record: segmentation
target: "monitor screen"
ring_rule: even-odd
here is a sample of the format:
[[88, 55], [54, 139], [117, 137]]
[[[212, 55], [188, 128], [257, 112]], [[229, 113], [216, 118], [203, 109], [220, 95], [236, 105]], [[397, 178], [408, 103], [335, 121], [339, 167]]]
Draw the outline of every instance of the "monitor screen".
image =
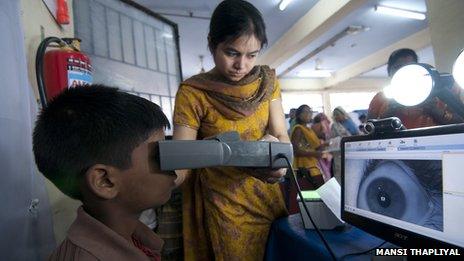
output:
[[449, 246], [464, 248], [464, 126], [454, 126], [405, 131], [380, 137], [366, 136], [350, 137], [342, 139], [342, 164], [343, 168], [342, 191], [342, 216], [347, 222], [351, 223], [401, 246], [407, 247], [418, 246], [435, 246], [442, 243]]

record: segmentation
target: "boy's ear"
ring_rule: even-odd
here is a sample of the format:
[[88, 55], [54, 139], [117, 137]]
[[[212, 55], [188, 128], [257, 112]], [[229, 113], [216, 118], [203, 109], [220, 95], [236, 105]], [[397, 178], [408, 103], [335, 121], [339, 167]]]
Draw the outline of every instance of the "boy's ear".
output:
[[115, 173], [113, 173], [115, 169], [106, 165], [102, 164], [96, 164], [88, 169], [85, 175], [86, 182], [89, 190], [99, 197], [106, 199], [112, 199], [116, 197], [119, 191], [119, 189], [117, 185]]

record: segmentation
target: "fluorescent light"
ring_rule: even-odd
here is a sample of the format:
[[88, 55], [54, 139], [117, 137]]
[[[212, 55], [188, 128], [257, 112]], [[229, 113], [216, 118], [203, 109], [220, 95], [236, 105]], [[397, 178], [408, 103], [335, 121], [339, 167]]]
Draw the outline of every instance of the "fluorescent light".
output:
[[292, 0], [281, 0], [280, 4], [279, 5], [279, 9], [282, 11], [286, 10], [285, 9]]
[[380, 13], [389, 15], [402, 17], [415, 19], [420, 20], [424, 20], [426, 17], [424, 13], [423, 13], [401, 9], [383, 6], [376, 6], [374, 10]]
[[164, 33], [163, 32], [162, 37], [170, 39], [174, 38], [172, 37], [174, 36], [170, 33]]
[[319, 78], [327, 78], [332, 76], [332, 71], [330, 70], [304, 70], [299, 72], [296, 74], [300, 77]]

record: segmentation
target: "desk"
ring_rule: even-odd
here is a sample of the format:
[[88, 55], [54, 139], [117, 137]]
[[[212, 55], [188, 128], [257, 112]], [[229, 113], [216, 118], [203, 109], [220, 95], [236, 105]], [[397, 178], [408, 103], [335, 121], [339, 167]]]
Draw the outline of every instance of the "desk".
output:
[[[315, 230], [305, 230], [302, 221], [300, 213], [276, 220], [272, 225], [267, 243], [265, 260], [271, 261], [278, 260], [332, 260], [329, 253]], [[344, 255], [368, 250], [381, 244], [383, 240], [373, 236], [355, 227], [352, 227], [341, 230], [321, 230], [329, 245], [338, 259]], [[371, 260], [371, 257], [367, 255], [360, 255], [356, 256], [350, 256], [343, 260]]]

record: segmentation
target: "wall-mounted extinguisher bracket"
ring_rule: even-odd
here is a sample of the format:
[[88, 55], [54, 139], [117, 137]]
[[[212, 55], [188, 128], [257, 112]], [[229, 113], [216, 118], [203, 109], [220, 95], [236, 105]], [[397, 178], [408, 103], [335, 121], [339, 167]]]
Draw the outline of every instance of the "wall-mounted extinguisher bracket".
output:
[[[48, 101], [65, 89], [92, 83], [92, 68], [89, 57], [80, 52], [80, 39], [76, 38], [66, 38], [48, 37], [41, 42], [38, 48], [36, 56], [36, 75], [40, 99], [42, 107], [46, 107]], [[52, 43], [58, 44], [52, 46]], [[46, 49], [50, 46], [50, 50]]]

